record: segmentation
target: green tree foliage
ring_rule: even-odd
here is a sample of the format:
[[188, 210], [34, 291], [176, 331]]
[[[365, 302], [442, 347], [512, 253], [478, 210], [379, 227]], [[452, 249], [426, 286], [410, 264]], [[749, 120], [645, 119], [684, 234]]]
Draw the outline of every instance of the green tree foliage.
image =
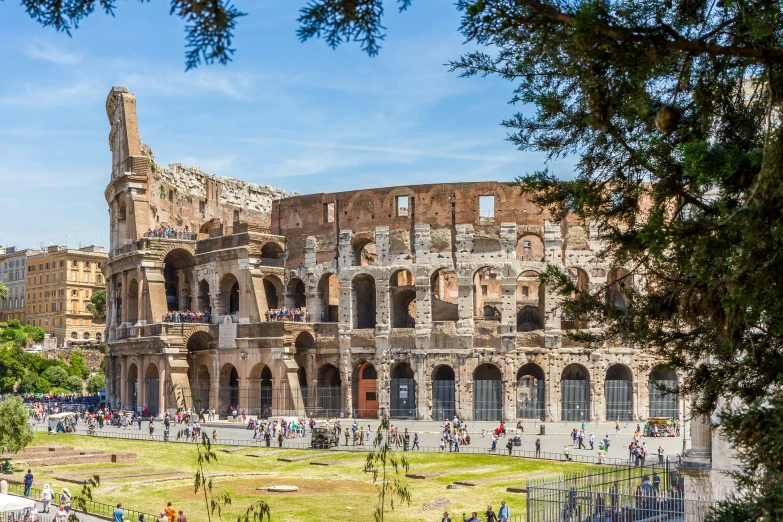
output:
[[67, 384], [66, 388], [70, 391], [76, 393], [81, 393], [83, 389], [84, 385], [84, 380], [80, 376], [76, 375], [70, 375], [67, 379]]
[[9, 294], [9, 290], [4, 282], [0, 281], [0, 301], [3, 301], [8, 298]]
[[87, 307], [93, 317], [99, 320], [105, 319], [106, 315], [106, 290], [98, 290], [91, 295], [90, 299], [90, 303]]
[[0, 403], [0, 453], [16, 453], [26, 447], [33, 440], [33, 433], [30, 425], [28, 421], [28, 407], [17, 397], [9, 397]]
[[389, 431], [389, 417], [383, 416], [375, 437], [373, 441], [373, 450], [368, 454], [365, 462], [364, 471], [371, 473], [378, 492], [378, 502], [373, 513], [375, 522], [384, 522], [387, 504], [393, 512], [395, 499], [409, 505], [411, 501], [411, 494], [406, 482], [400, 479], [399, 474], [406, 474], [409, 469], [409, 464], [405, 456], [395, 452], [388, 443]]
[[93, 393], [98, 392], [98, 390], [106, 388], [106, 379], [105, 374], [101, 372], [93, 375], [88, 379], [87, 384], [87, 388], [88, 392]]
[[40, 376], [44, 378], [55, 388], [68, 388], [69, 382], [69, 376], [67, 370], [60, 366], [49, 366]]
[[87, 365], [82, 355], [77, 353], [72, 353], [70, 356], [70, 363], [68, 371], [69, 374], [78, 376], [82, 379], [87, 379], [90, 374], [90, 369]]
[[4, 327], [0, 327], [0, 343], [13, 343], [18, 346], [24, 347], [31, 342], [39, 342], [43, 341], [45, 334], [44, 330], [40, 327], [28, 325], [22, 326], [18, 320], [12, 320]]
[[38, 374], [33, 371], [27, 370], [23, 375], [17, 389], [18, 392], [27, 393], [33, 393], [37, 391], [36, 387], [40, 378]]

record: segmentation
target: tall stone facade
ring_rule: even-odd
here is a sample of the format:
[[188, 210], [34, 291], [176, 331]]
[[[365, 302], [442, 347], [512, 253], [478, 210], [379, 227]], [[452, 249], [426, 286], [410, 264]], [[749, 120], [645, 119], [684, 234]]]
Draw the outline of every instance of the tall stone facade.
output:
[[[596, 290], [614, 281], [609, 298], [622, 305], [625, 287], [635, 284], [628, 272], [601, 259], [597, 227], [572, 220], [554, 221], [511, 186], [492, 182], [406, 186], [327, 194], [288, 195], [277, 189], [209, 175], [177, 164], [164, 168], [156, 165], [150, 149], [140, 142], [133, 95], [115, 86], [107, 101], [113, 169], [106, 195], [112, 222], [112, 251], [105, 267], [108, 301], [106, 365], [109, 401], [117, 407], [148, 407], [155, 412], [181, 405], [215, 409], [223, 416], [231, 404], [252, 415], [375, 416], [385, 412], [395, 417], [426, 419], [457, 416], [477, 420], [536, 418], [551, 420], [635, 420], [652, 416], [681, 417], [681, 402], [673, 395], [662, 396], [649, 382], [653, 379], [676, 385], [677, 375], [659, 366], [650, 352], [626, 346], [584, 346], [568, 340], [565, 331], [594, 327], [582, 318], [563, 316], [555, 293], [536, 279], [547, 263], [560, 265], [583, 291]], [[208, 322], [175, 322], [172, 311], [209, 312]], [[160, 227], [177, 229], [173, 235], [158, 238], [147, 232]], [[297, 312], [290, 321], [276, 320], [282, 308]]]

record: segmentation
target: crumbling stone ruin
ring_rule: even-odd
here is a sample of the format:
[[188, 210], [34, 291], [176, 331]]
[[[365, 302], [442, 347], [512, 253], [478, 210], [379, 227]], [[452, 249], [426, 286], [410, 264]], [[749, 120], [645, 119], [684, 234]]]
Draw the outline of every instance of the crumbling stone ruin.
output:
[[[511, 185], [492, 182], [419, 185], [308, 195], [287, 194], [278, 189], [215, 176], [177, 164], [162, 168], [139, 138], [134, 96], [124, 87], [114, 87], [107, 100], [113, 168], [106, 194], [111, 220], [111, 259], [104, 267], [107, 285], [106, 365], [109, 403], [126, 408], [146, 406], [154, 413], [179, 406], [214, 408], [223, 417], [231, 406], [252, 415], [294, 415], [373, 418], [385, 412], [393, 417], [424, 419], [462, 418], [487, 421], [537, 418], [548, 420], [633, 420], [650, 416], [681, 417], [682, 402], [650, 385], [651, 379], [675, 385], [678, 375], [659, 366], [648, 352], [623, 346], [586, 347], [568, 340], [564, 331], [595, 327], [581, 318], [563, 316], [556, 295], [536, 278], [547, 263], [558, 264], [585, 292], [619, 280], [634, 284], [627, 271], [601, 260], [597, 227], [570, 219], [557, 223]], [[623, 303], [623, 286], [615, 285], [610, 298]]]

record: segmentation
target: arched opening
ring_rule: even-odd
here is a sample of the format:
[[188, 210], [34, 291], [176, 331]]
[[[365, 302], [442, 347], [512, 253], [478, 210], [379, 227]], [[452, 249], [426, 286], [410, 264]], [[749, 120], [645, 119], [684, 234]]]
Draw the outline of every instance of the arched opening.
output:
[[307, 372], [304, 366], [300, 365], [297, 371], [297, 376], [299, 387], [304, 406], [307, 412], [310, 405], [309, 400], [308, 387]]
[[185, 311], [191, 309], [191, 303], [192, 269], [195, 265], [195, 259], [191, 253], [181, 248], [177, 248], [168, 253], [164, 259], [164, 267], [163, 272], [165, 284], [167, 307], [168, 311]]
[[262, 246], [261, 253], [262, 260], [276, 260], [280, 259], [284, 256], [284, 252], [282, 247], [278, 244], [274, 242], [268, 242]]
[[71, 339], [76, 340], [78, 339], [78, 333], [74, 331], [74, 332], [71, 333]]
[[490, 267], [485, 267], [476, 271], [474, 275], [474, 315], [476, 319], [485, 320], [500, 320], [500, 315], [499, 311], [502, 307], [502, 298], [501, 275], [498, 269]]
[[186, 347], [189, 354], [195, 354], [198, 352], [216, 348], [216, 344], [214, 339], [207, 331], [196, 331], [188, 339]]
[[431, 279], [432, 321], [458, 321], [458, 316], [459, 281], [457, 274], [451, 269], [442, 268], [434, 272]]
[[649, 417], [664, 417], [674, 419], [679, 419], [679, 395], [678, 391], [679, 385], [677, 373], [673, 370], [662, 366], [657, 366], [651, 371], [648, 385], [649, 401]]
[[236, 368], [231, 364], [225, 364], [220, 371], [220, 408], [226, 415], [235, 408], [239, 411], [239, 376]]
[[527, 363], [520, 368], [517, 374], [517, 418], [526, 419], [536, 419], [545, 420], [545, 375], [543, 369], [538, 365], [534, 363]]
[[[580, 268], [569, 267], [566, 272], [569, 277], [576, 288], [574, 294], [574, 298], [578, 298], [581, 293], [586, 295], [589, 290], [589, 279], [587, 273]], [[589, 322], [585, 316], [576, 317], [572, 314], [563, 313], [561, 316], [561, 328], [565, 330], [580, 329], [585, 329], [589, 328]]]
[[297, 350], [302, 349], [311, 349], [315, 348], [315, 341], [313, 337], [310, 333], [306, 331], [301, 331], [297, 336], [295, 340], [295, 347]]
[[545, 305], [545, 286], [541, 284], [538, 278], [539, 274], [534, 271], [525, 271], [517, 278], [516, 297], [517, 321], [517, 332], [523, 332], [544, 329]]
[[360, 418], [377, 418], [378, 414], [377, 379], [377, 373], [375, 368], [370, 362], [364, 362], [355, 369], [353, 380], [353, 405], [355, 412], [355, 417]]
[[415, 279], [412, 273], [407, 270], [399, 270], [393, 274], [390, 279], [392, 307], [391, 322], [393, 328], [413, 328], [415, 325], [416, 311], [416, 296]]
[[222, 311], [224, 315], [238, 315], [240, 311], [239, 293], [240, 291], [237, 277], [230, 273], [226, 273], [222, 278], [220, 282], [220, 291]]
[[318, 369], [316, 401], [317, 409], [317, 416], [329, 418], [338, 417], [341, 411], [342, 389], [342, 384], [339, 371], [333, 364], [324, 364]]
[[89, 340], [90, 338], [90, 333], [88, 332], [84, 332], [83, 337], [84, 340]]
[[544, 243], [537, 235], [531, 234], [527, 234], [520, 237], [517, 243], [516, 250], [517, 259], [521, 261], [532, 262], [544, 261]]
[[125, 409], [129, 409], [133, 411], [137, 411], [138, 407], [138, 368], [135, 363], [131, 363], [128, 370], [127, 387], [127, 404], [122, 407]]
[[145, 372], [145, 379], [147, 387], [146, 394], [148, 411], [150, 416], [158, 416], [160, 409], [160, 384], [158, 367], [151, 363], [150, 363]]
[[390, 417], [414, 419], [416, 409], [415, 405], [416, 389], [416, 385], [413, 371], [409, 363], [403, 362], [395, 365], [391, 369], [390, 392]]
[[121, 200], [119, 204], [119, 209], [117, 217], [117, 235], [119, 242], [118, 246], [122, 246], [127, 238], [127, 205], [125, 200]]
[[318, 285], [318, 293], [322, 303], [322, 308], [320, 320], [324, 322], [339, 322], [339, 281], [335, 274], [329, 273], [322, 276]]
[[305, 285], [300, 278], [292, 278], [289, 282], [287, 288], [287, 301], [289, 302], [288, 307], [292, 308], [305, 310], [306, 306]]
[[356, 266], [374, 266], [377, 262], [377, 250], [376, 245], [371, 239], [365, 239], [356, 242], [354, 248], [354, 257]]
[[606, 411], [606, 421], [618, 420], [629, 421], [633, 419], [633, 392], [632, 390], [633, 378], [631, 370], [627, 366], [620, 364], [616, 364], [609, 367], [607, 371], [605, 385]]
[[211, 312], [210, 291], [210, 287], [208, 282], [203, 278], [199, 283], [198, 306], [198, 311], [202, 313], [207, 312], [207, 311]]
[[[267, 365], [260, 363], [251, 368], [248, 390], [248, 413], [256, 415], [263, 418], [267, 418], [273, 414], [273, 378], [271, 370]], [[298, 378], [306, 378], [306, 374], [298, 375]]]
[[127, 305], [127, 323], [136, 324], [139, 319], [138, 315], [139, 293], [139, 283], [135, 278], [130, 281], [128, 286]]
[[607, 295], [607, 300], [609, 305], [622, 310], [627, 309], [628, 305], [629, 294], [633, 286], [633, 277], [630, 271], [622, 268], [614, 268], [609, 273], [607, 277], [608, 290]]
[[493, 364], [482, 364], [475, 369], [474, 374], [474, 379], [473, 384], [474, 392], [473, 396], [474, 408], [474, 421], [498, 421], [503, 420], [502, 403], [502, 388], [501, 373], [499, 368]]
[[97, 343], [101, 343], [102, 339], [102, 335], [99, 331], [97, 334], [96, 332], [96, 341]]
[[432, 420], [440, 420], [453, 419], [456, 415], [455, 392], [455, 372], [449, 365], [440, 365], [434, 371], [432, 377]]
[[211, 386], [209, 368], [204, 364], [199, 364], [192, 372], [190, 385], [193, 407], [196, 411], [207, 410], [211, 408], [210, 399]]
[[353, 316], [353, 327], [357, 329], [374, 328], [376, 324], [376, 294], [375, 281], [373, 277], [367, 274], [361, 274], [354, 277], [352, 282]]
[[589, 372], [585, 367], [579, 364], [570, 364], [564, 368], [561, 377], [561, 392], [562, 420], [567, 421], [589, 421], [591, 417], [590, 405]]
[[263, 278], [264, 295], [267, 309], [272, 310], [280, 308], [283, 302], [280, 298], [284, 292], [282, 283], [279, 278], [272, 276], [267, 276]]

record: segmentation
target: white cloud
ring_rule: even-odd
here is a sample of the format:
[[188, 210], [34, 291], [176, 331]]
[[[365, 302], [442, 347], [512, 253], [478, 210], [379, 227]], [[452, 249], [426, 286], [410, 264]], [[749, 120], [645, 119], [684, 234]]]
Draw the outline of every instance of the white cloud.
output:
[[79, 53], [68, 52], [47, 42], [39, 40], [35, 40], [27, 46], [25, 51], [28, 57], [33, 59], [47, 61], [59, 64], [73, 64], [81, 62], [83, 55]]
[[91, 103], [100, 106], [102, 96], [106, 97], [95, 83], [82, 81], [72, 85], [63, 87], [42, 87], [30, 85], [26, 85], [17, 92], [0, 97], [0, 105], [44, 107], [59, 106], [66, 106], [87, 103]]

